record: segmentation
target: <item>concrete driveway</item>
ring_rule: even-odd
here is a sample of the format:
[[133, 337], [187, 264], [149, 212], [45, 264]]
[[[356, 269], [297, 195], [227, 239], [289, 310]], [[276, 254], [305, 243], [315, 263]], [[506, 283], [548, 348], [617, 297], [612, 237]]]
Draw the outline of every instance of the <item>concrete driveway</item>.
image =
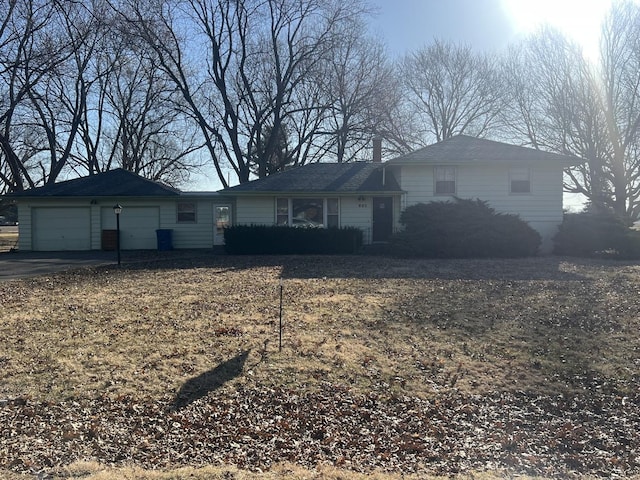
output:
[[0, 253], [0, 281], [13, 279], [33, 277], [82, 267], [109, 264], [117, 264], [117, 252], [93, 251], [84, 252], [12, 252]]

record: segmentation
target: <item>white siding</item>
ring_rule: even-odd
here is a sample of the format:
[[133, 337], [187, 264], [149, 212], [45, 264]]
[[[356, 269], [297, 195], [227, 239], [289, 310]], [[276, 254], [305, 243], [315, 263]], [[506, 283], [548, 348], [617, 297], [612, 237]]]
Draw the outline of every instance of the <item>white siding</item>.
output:
[[[531, 194], [509, 194], [509, 165], [463, 165], [457, 167], [456, 196], [460, 198], [486, 200], [492, 208], [499, 212], [517, 214], [539, 232], [543, 238], [542, 251], [549, 252], [552, 246], [551, 240], [562, 220], [562, 165], [548, 164], [531, 165]], [[433, 166], [411, 166], [402, 168], [399, 177], [402, 189], [406, 191], [406, 206], [433, 201], [445, 201], [452, 197], [434, 195]]]
[[236, 220], [235, 224], [242, 225], [275, 225], [275, 197], [238, 197], [236, 203]]
[[18, 249], [22, 251], [32, 251], [32, 241], [31, 243], [32, 235], [31, 208], [18, 202], [18, 220], [19, 226]]
[[[90, 204], [91, 214], [91, 223], [90, 227], [91, 231], [91, 250], [100, 250], [102, 247], [102, 239], [101, 210], [101, 206], [97, 204]], [[113, 210], [111, 205], [111, 214], [114, 215]]]
[[[160, 217], [161, 229], [173, 229], [172, 239], [173, 241], [173, 247], [177, 249], [186, 249], [209, 248], [213, 247], [213, 209], [216, 202], [209, 200], [201, 200], [188, 198], [184, 198], [179, 200], [175, 200], [161, 204]], [[183, 202], [192, 202], [196, 203], [196, 223], [177, 223], [177, 204]]]
[[342, 197], [340, 200], [340, 227], [356, 227], [363, 231], [363, 240], [365, 244], [371, 243], [372, 229], [372, 197], [368, 196], [364, 197]]

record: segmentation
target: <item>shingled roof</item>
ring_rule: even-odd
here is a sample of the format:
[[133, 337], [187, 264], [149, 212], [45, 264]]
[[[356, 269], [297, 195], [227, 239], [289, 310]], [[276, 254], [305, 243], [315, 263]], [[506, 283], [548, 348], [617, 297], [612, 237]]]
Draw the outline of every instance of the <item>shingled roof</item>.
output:
[[458, 135], [388, 161], [387, 165], [449, 164], [480, 163], [494, 163], [498, 162], [521, 163], [525, 164], [541, 162], [550, 162], [561, 163], [567, 166], [579, 164], [583, 161], [576, 157], [557, 154], [495, 141], [462, 135]]
[[119, 168], [98, 174], [47, 185], [11, 194], [12, 197], [131, 197], [155, 197], [178, 196], [182, 193], [174, 188], [144, 178], [134, 173]]
[[302, 166], [271, 175], [267, 177], [225, 189], [222, 193], [227, 194], [266, 193], [351, 193], [400, 192], [401, 190], [395, 178], [388, 172], [383, 172], [384, 164], [376, 163], [355, 162], [353, 163], [315, 163]]

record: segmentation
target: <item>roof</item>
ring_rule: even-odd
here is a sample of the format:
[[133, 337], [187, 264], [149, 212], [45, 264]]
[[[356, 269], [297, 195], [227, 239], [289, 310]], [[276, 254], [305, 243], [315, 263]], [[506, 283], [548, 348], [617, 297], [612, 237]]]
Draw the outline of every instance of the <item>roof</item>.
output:
[[463, 135], [458, 135], [388, 161], [387, 165], [440, 164], [488, 163], [516, 162], [525, 164], [544, 162], [562, 163], [568, 166], [583, 163], [582, 159], [573, 156], [563, 155], [505, 143]]
[[84, 177], [47, 185], [10, 194], [10, 197], [142, 197], [180, 196], [181, 192], [174, 188], [144, 178], [134, 173], [119, 168], [105, 172]]
[[226, 189], [222, 193], [226, 194], [265, 193], [347, 193], [402, 192], [394, 176], [382, 170], [385, 164], [360, 162], [352, 163], [313, 163], [283, 171], [264, 178], [245, 183]]

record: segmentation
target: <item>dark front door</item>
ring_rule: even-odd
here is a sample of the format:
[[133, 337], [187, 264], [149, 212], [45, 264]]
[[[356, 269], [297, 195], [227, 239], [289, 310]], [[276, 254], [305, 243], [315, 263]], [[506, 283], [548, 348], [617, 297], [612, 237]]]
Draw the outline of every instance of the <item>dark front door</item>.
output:
[[392, 197], [373, 197], [372, 205], [373, 207], [373, 227], [372, 240], [375, 242], [381, 242], [388, 241], [393, 231], [393, 201]]

